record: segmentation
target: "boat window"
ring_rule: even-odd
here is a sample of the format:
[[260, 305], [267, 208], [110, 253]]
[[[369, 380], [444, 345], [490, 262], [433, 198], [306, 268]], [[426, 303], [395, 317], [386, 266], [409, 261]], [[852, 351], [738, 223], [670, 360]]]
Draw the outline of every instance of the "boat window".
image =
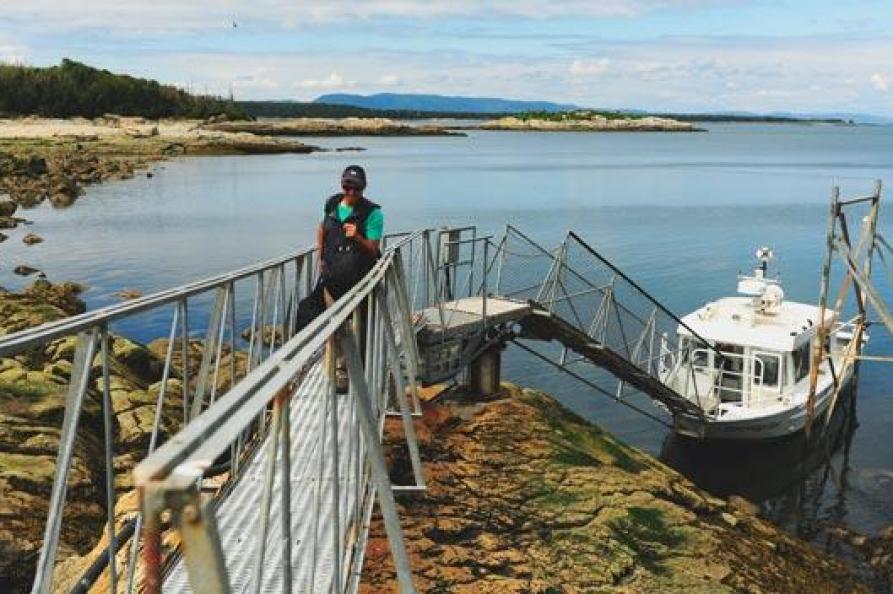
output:
[[780, 358], [776, 355], [758, 354], [754, 357], [762, 364], [763, 371], [762, 376], [762, 385], [765, 387], [778, 387], [779, 378]]
[[810, 343], [807, 341], [802, 344], [792, 353], [794, 373], [794, 382], [798, 381], [804, 378], [808, 373], [810, 365]]
[[726, 371], [741, 374], [743, 371], [743, 359], [744, 347], [740, 345], [729, 344], [725, 343], [717, 343], [717, 348], [722, 353], [723, 357], [722, 362], [717, 361], [716, 367], [721, 367]]
[[698, 349], [693, 351], [692, 356], [692, 366], [707, 367], [709, 364], [709, 354], [707, 350], [703, 349]]

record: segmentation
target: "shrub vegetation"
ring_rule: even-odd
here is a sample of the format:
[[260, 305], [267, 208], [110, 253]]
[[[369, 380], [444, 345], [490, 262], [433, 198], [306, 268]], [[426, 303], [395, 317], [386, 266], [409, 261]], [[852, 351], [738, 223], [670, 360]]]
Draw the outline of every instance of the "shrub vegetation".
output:
[[36, 115], [46, 117], [69, 117], [80, 116], [92, 118], [110, 113], [127, 116], [189, 118], [205, 118], [223, 113], [233, 119], [242, 119], [246, 117], [243, 111], [231, 101], [217, 97], [191, 94], [174, 86], [161, 84], [156, 81], [118, 74], [96, 68], [64, 58], [60, 66], [40, 67], [0, 64], [0, 115], [11, 116]]

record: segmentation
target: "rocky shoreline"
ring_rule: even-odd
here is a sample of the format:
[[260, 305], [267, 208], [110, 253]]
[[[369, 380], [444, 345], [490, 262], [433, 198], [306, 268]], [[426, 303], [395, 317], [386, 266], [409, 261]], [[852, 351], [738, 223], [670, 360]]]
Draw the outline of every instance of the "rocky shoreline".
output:
[[[32, 233], [14, 231], [29, 222], [22, 212], [48, 201], [54, 208], [64, 209], [74, 204], [89, 185], [111, 180], [126, 179], [144, 171], [147, 178], [154, 175], [149, 169], [152, 163], [183, 155], [234, 155], [308, 153], [322, 149], [293, 140], [253, 134], [209, 130], [204, 127], [206, 122], [174, 120], [163, 121], [108, 116], [92, 120], [82, 119], [42, 119], [38, 118], [0, 119], [0, 244], [16, 235], [29, 246], [44, 240]], [[40, 272], [22, 263], [13, 269], [14, 273], [25, 276]]]
[[346, 118], [288, 118], [266, 119], [255, 121], [224, 122], [205, 125], [202, 129], [229, 132], [246, 132], [254, 134], [270, 136], [298, 136], [321, 137], [344, 136], [466, 136], [461, 132], [457, 132], [443, 126], [429, 125], [414, 125], [386, 118], [365, 118], [350, 117]]
[[[742, 500], [713, 498], [673, 470], [567, 411], [547, 394], [507, 384], [495, 399], [484, 399], [457, 388], [426, 398], [423, 417], [417, 424], [428, 486], [427, 493], [399, 499], [403, 527], [420, 592], [581, 592], [594, 590], [724, 592], [871, 591], [839, 560], [819, 552], [756, 516], [754, 506]], [[42, 535], [75, 343], [71, 336], [11, 358], [0, 358], [0, 592], [27, 592]], [[166, 338], [143, 345], [113, 334], [110, 345], [113, 419], [118, 499], [114, 512], [119, 529], [135, 515], [136, 499], [128, 472], [146, 453], [167, 345]], [[96, 359], [76, 445], [56, 575], [57, 585], [66, 592], [104, 548], [103, 523], [105, 515], [102, 442], [101, 365]], [[85, 311], [78, 284], [37, 281], [20, 292], [0, 291], [0, 336]], [[203, 352], [202, 341], [191, 340], [189, 356], [174, 355], [161, 433], [168, 436], [180, 428], [183, 365], [194, 382]], [[376, 518], [369, 536], [363, 592], [392, 591], [394, 574], [381, 521]], [[388, 451], [395, 483], [411, 483], [411, 473], [398, 420], [387, 426]], [[893, 536], [858, 540], [888, 577]], [[246, 355], [224, 349], [218, 388], [222, 393], [231, 384], [229, 358], [234, 357], [237, 377], [245, 372]], [[175, 535], [167, 535], [165, 548], [177, 547]], [[128, 553], [126, 546], [118, 553], [123, 564]]]
[[[77, 338], [71, 335], [12, 357], [0, 357], [0, 591], [12, 593], [29, 591], [47, 515], [67, 391]], [[162, 338], [145, 346], [118, 335], [110, 335], [110, 375], [117, 496], [116, 515], [121, 523], [133, 516], [137, 504], [130, 479], [130, 469], [146, 455], [154, 419], [156, 401], [162, 385], [162, 369], [168, 341]], [[59, 549], [62, 562], [55, 569], [59, 591], [69, 591], [89, 563], [86, 558], [103, 535], [105, 516], [105, 496], [101, 361], [97, 356], [92, 365], [88, 389], [75, 446]], [[54, 284], [39, 279], [18, 293], [0, 289], [0, 336], [84, 312], [86, 308], [78, 296], [81, 288], [73, 283]], [[204, 348], [201, 340], [192, 340], [185, 363], [179, 350], [172, 360], [172, 375], [167, 381], [165, 408], [160, 427], [161, 439], [179, 430], [182, 419], [182, 381], [184, 364], [189, 367], [193, 390]], [[231, 353], [224, 347], [218, 390], [228, 390]], [[244, 374], [247, 360], [245, 353], [236, 352], [234, 361], [237, 374]]]
[[[840, 560], [824, 554], [755, 515], [755, 507], [740, 498], [725, 500], [710, 496], [673, 470], [562, 408], [551, 396], [505, 383], [497, 399], [487, 401], [455, 389], [426, 404], [424, 418], [417, 424], [428, 489], [424, 494], [398, 498], [406, 543], [419, 590], [429, 592], [710, 592], [871, 592]], [[393, 591], [396, 584], [389, 549], [380, 518], [373, 520], [364, 569], [363, 592]], [[401, 484], [412, 482], [404, 448], [395, 445], [389, 450]], [[402, 430], [394, 424], [387, 431], [397, 444], [402, 436]]]
[[600, 115], [594, 115], [585, 117], [571, 117], [555, 119], [506, 117], [485, 121], [475, 128], [486, 130], [505, 131], [587, 132], [700, 132], [705, 130], [697, 127], [692, 122], [684, 122], [672, 119], [649, 116], [632, 118], [610, 118]]
[[112, 179], [125, 179], [144, 169], [153, 162], [181, 155], [223, 155], [308, 153], [319, 149], [296, 141], [248, 134], [207, 130], [199, 121], [149, 121], [144, 119], [109, 116], [92, 120], [79, 119], [55, 120], [28, 118], [13, 120], [0, 120], [0, 198], [5, 194], [14, 202], [24, 207], [32, 207], [47, 199], [56, 207], [68, 207], [82, 194], [84, 186]]

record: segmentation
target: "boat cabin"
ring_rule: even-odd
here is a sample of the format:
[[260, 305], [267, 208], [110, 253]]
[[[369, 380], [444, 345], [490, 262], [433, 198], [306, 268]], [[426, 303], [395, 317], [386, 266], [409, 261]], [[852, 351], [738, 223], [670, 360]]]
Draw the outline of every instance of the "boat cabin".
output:
[[[785, 301], [778, 279], [766, 278], [765, 271], [771, 253], [764, 248], [756, 254], [763, 261], [752, 276], [739, 276], [738, 292], [741, 296], [721, 298], [684, 317], [677, 331], [679, 360], [669, 382], [676, 391], [698, 404], [709, 414], [720, 416], [745, 409], [752, 410], [781, 405], [789, 406], [802, 391], [807, 390], [812, 350], [821, 312], [818, 306]], [[825, 312], [825, 324], [832, 324], [833, 312]], [[842, 340], [835, 334], [834, 340]]]

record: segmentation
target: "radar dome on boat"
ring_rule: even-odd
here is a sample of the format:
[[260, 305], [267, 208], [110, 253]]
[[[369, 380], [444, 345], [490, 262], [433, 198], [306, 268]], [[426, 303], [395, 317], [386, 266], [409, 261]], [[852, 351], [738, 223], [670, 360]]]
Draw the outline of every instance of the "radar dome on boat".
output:
[[779, 286], [774, 284], [766, 286], [764, 291], [760, 297], [759, 307], [761, 312], [766, 313], [774, 313], [778, 311], [783, 301], [784, 295], [783, 289]]
[[767, 273], [768, 264], [774, 257], [774, 252], [770, 247], [762, 246], [755, 251], [755, 256], [759, 263], [751, 276], [739, 275], [737, 290], [739, 294], [754, 298], [752, 304], [755, 310], [762, 313], [772, 313], [781, 305], [784, 295], [777, 278], [768, 278]]

